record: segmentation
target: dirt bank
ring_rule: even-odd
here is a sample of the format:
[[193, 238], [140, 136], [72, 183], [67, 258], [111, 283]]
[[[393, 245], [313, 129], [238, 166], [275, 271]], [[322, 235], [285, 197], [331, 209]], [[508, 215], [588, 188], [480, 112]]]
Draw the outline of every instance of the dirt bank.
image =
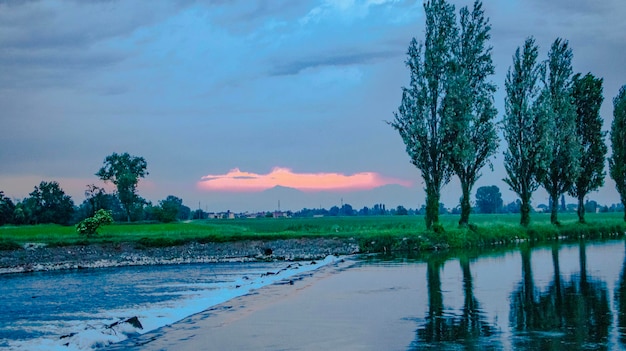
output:
[[42, 271], [65, 269], [74, 269], [139, 265], [180, 264], [184, 263], [225, 262], [267, 260], [304, 260], [317, 259], [331, 255], [344, 255], [357, 253], [359, 249], [357, 241], [353, 239], [306, 238], [268, 241], [247, 241], [220, 243], [189, 243], [181, 246], [149, 248], [133, 243], [109, 244], [94, 244], [82, 246], [48, 247], [34, 243], [25, 245], [23, 249], [8, 251], [0, 251], [0, 274]]

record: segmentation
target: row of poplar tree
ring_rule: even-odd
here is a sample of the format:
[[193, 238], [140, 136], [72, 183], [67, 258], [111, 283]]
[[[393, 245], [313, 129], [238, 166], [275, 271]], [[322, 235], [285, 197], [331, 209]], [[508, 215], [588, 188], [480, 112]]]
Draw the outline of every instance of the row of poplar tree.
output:
[[[404, 142], [412, 163], [421, 171], [426, 187], [426, 224], [429, 229], [438, 224], [440, 192], [453, 175], [458, 177], [462, 188], [460, 226], [468, 225], [471, 210], [470, 193], [485, 166], [492, 166], [490, 159], [497, 152], [499, 141], [494, 102], [495, 84], [489, 79], [495, 72], [489, 43], [491, 26], [483, 11], [481, 1], [475, 1], [471, 10], [467, 6], [460, 9], [458, 23], [454, 6], [443, 0], [434, 0], [425, 2], [426, 28], [424, 41], [420, 43], [413, 37], [408, 49], [406, 64], [410, 71], [410, 85], [403, 88], [401, 104], [389, 124], [398, 131]], [[584, 197], [604, 184], [607, 148], [602, 130], [603, 120], [599, 113], [603, 98], [603, 80], [592, 75], [572, 74], [572, 52], [566, 40], [556, 38], [545, 61], [538, 61], [538, 46], [531, 36], [516, 50], [505, 80], [505, 112], [500, 128], [507, 145], [504, 153], [505, 181], [521, 200], [521, 224], [527, 226], [530, 222], [532, 193], [542, 185], [550, 196], [551, 222], [557, 224], [558, 197], [566, 193], [577, 198], [579, 221], [584, 222]], [[612, 155], [609, 159], [610, 176], [615, 180], [622, 202], [626, 203], [626, 84], [614, 99], [614, 117], [610, 133]]]

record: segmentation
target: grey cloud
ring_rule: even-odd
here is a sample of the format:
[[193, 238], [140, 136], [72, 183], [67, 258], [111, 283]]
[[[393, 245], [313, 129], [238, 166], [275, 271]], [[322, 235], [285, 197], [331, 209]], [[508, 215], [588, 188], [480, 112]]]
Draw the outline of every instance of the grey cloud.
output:
[[94, 68], [110, 66], [122, 61], [125, 57], [119, 53], [107, 52], [86, 52], [47, 50], [34, 50], [30, 51], [20, 50], [6, 50], [0, 57], [0, 90], [7, 89], [18, 89], [32, 87], [43, 88], [58, 85], [69, 85], [77, 79], [85, 79], [72, 76], [73, 71], [85, 71], [87, 75]]
[[280, 63], [274, 66], [270, 73], [272, 75], [280, 76], [281, 75], [292, 75], [297, 74], [308, 68], [313, 68], [325, 66], [344, 66], [366, 64], [375, 62], [393, 57], [403, 56], [403, 51], [375, 51], [371, 52], [349, 53], [335, 55], [329, 55], [325, 57], [322, 56], [310, 55], [315, 58], [307, 59], [293, 60], [292, 62]]
[[133, 54], [133, 50], [111, 49], [106, 44], [108, 40], [127, 37], [140, 28], [152, 25], [167, 18], [174, 12], [189, 4], [188, 2], [150, 2], [118, 1], [80, 1], [66, 0], [58, 4], [46, 1], [34, 2], [0, 2], [0, 73], [0, 88], [40, 88], [53, 85], [64, 86], [86, 80], [89, 75], [98, 69], [116, 64]]
[[600, 1], [580, 0], [552, 0], [548, 1], [542, 0], [527, 0], [528, 4], [535, 7], [541, 11], [538, 13], [583, 13], [589, 15], [597, 15], [602, 16], [608, 14], [624, 2], [621, 0], [604, 0]]
[[225, 13], [216, 18], [212, 19], [215, 24], [232, 32], [237, 34], [253, 32], [258, 29], [259, 25], [269, 19], [273, 19], [283, 21], [291, 21], [303, 15], [309, 10], [311, 6], [309, 1], [293, 1], [289, 0], [273, 1], [254, 1], [244, 0], [233, 6], [233, 1], [215, 2], [211, 5], [220, 6], [224, 5], [226, 9], [237, 8], [237, 10]]

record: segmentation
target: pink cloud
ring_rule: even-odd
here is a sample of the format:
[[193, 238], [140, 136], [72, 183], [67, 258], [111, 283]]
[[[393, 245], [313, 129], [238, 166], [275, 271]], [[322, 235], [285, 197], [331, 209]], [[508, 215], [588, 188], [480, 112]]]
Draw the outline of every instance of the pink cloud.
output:
[[293, 188], [303, 191], [339, 191], [366, 190], [389, 184], [397, 184], [407, 187], [411, 186], [411, 182], [403, 180], [384, 177], [374, 172], [364, 172], [348, 175], [337, 173], [294, 173], [291, 169], [275, 167], [269, 174], [260, 174], [242, 171], [236, 168], [223, 175], [207, 175], [201, 178], [197, 185], [200, 190], [215, 191], [250, 192], [261, 191], [277, 186], [281, 186]]

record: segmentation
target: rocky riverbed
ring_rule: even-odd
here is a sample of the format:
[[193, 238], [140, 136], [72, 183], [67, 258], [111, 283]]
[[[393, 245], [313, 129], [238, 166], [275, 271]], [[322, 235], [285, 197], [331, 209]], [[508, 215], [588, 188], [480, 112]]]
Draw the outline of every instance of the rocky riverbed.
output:
[[189, 243], [184, 245], [168, 247], [143, 247], [135, 243], [105, 244], [93, 244], [81, 246], [48, 247], [37, 243], [26, 244], [23, 249], [4, 251], [0, 251], [0, 274], [42, 271], [65, 269], [76, 269], [138, 265], [149, 265], [224, 262], [272, 260], [305, 260], [318, 259], [331, 255], [345, 255], [359, 253], [358, 242], [354, 239], [322, 238], [306, 238], [268, 241], [244, 241], [220, 243]]

